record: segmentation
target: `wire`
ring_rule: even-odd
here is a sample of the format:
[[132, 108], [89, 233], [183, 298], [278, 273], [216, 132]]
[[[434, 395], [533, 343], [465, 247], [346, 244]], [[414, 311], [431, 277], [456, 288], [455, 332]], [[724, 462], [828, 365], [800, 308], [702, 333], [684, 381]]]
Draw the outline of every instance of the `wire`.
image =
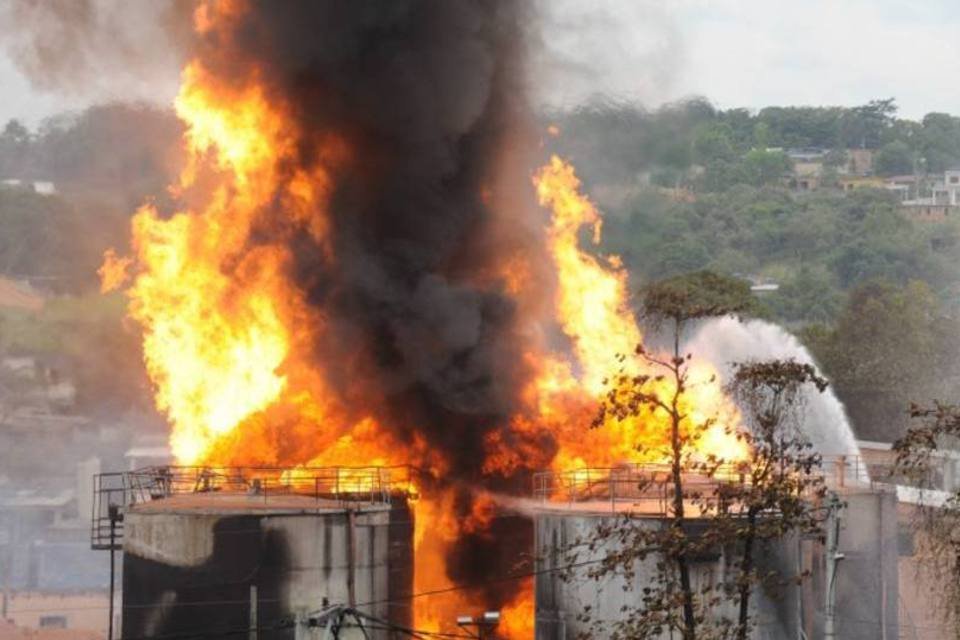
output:
[[271, 631], [291, 628], [296, 625], [293, 621], [284, 619], [276, 622], [270, 625], [259, 625], [256, 627], [249, 626], [241, 628], [226, 629], [218, 631], [214, 631], [206, 630], [202, 632], [183, 632], [159, 635], [141, 636], [123, 636], [118, 640], [189, 640], [195, 638], [206, 638], [227, 637], [237, 635], [248, 634], [255, 631]]
[[[345, 626], [354, 626], [364, 628], [375, 628], [396, 631], [420, 638], [428, 637], [445, 638], [466, 638], [475, 639], [475, 637], [470, 635], [418, 630], [406, 627], [384, 620], [351, 607], [346, 609], [341, 609], [341, 628]], [[359, 621], [361, 618], [378, 624], [382, 626], [370, 625], [364, 627], [363, 623], [356, 625], [351, 625], [348, 623], [343, 623], [346, 614], [350, 614]]]
[[[471, 589], [523, 579], [603, 562], [604, 558], [565, 564], [558, 567], [508, 575], [484, 581], [406, 594], [383, 600], [376, 600], [359, 603], [355, 607], [362, 607], [383, 604], [400, 604], [418, 598]], [[176, 607], [209, 606], [214, 605], [245, 605], [250, 603], [248, 598], [238, 600], [215, 600], [176, 602], [166, 605], [171, 608]], [[109, 605], [84, 607], [40, 609], [19, 609], [11, 612], [17, 613], [94, 610], [107, 610]], [[122, 609], [148, 609], [157, 608], [157, 604], [123, 604]], [[283, 601], [275, 598], [259, 598], [258, 603], [277, 603]]]
[[604, 562], [606, 557], [563, 565], [558, 567], [514, 574], [488, 580], [415, 593], [408, 594], [384, 600], [369, 601], [355, 605], [359, 607], [381, 604], [397, 604], [418, 598], [448, 593], [515, 581], [537, 576]]

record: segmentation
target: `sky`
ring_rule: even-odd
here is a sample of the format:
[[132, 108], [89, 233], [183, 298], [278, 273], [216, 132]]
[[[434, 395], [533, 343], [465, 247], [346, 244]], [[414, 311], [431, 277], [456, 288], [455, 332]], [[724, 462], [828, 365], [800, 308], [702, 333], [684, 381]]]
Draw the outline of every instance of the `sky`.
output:
[[[918, 119], [931, 110], [960, 114], [960, 14], [952, 0], [568, 0], [537, 0], [543, 17], [535, 36], [531, 89], [538, 102], [564, 107], [596, 99], [633, 100], [650, 107], [692, 96], [704, 96], [720, 107], [760, 108], [770, 105], [859, 105], [876, 98], [896, 97], [901, 116]], [[131, 95], [169, 102], [175, 91], [176, 68], [163, 69], [164, 56], [149, 72], [150, 78], [100, 76], [90, 92], [73, 87], [67, 94], [35, 89], [4, 51], [0, 50], [0, 123], [17, 116], [33, 126], [57, 111], [80, 108], [92, 102]]]

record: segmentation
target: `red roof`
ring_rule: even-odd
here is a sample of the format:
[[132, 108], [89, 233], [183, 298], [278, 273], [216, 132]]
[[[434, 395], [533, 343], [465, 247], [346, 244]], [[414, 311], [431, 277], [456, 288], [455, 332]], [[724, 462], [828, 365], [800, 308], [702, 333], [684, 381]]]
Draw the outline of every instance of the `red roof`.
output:
[[11, 622], [4, 620], [0, 620], [0, 640], [103, 640], [103, 634], [93, 631], [57, 628], [31, 629], [17, 627]]

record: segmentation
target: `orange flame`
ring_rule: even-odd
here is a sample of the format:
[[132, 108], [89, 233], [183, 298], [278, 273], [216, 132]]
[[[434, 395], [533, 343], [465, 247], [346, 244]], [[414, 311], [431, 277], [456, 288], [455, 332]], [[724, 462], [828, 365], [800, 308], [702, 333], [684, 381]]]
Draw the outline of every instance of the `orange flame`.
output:
[[118, 256], [113, 248], [108, 248], [103, 255], [103, 262], [97, 273], [100, 278], [101, 284], [101, 293], [108, 293], [120, 288], [126, 281], [128, 277], [127, 271], [132, 263], [132, 258]]
[[[621, 421], [608, 420], [601, 428], [589, 430], [585, 427], [596, 413], [597, 403], [619, 371], [628, 376], [663, 374], [632, 354], [643, 337], [629, 303], [626, 271], [617, 255], [600, 259], [582, 250], [580, 237], [584, 230], [591, 230], [594, 245], [600, 241], [602, 217], [592, 202], [580, 192], [581, 184], [572, 166], [555, 156], [533, 178], [540, 203], [553, 211], [547, 240], [558, 278], [555, 306], [559, 324], [572, 343], [573, 359], [554, 354], [537, 359], [539, 373], [527, 395], [536, 406], [536, 425], [520, 419], [514, 423], [521, 432], [548, 425], [559, 445], [551, 467], [562, 471], [593, 466], [610, 467], [628, 461], [658, 462], [668, 459], [669, 420], [665, 413], [651, 410]], [[714, 422], [695, 445], [704, 458], [711, 454], [727, 460], [743, 459], [747, 451], [731, 430], [741, 422], [736, 407], [725, 395], [711, 364], [694, 360], [690, 370], [690, 381], [679, 406], [689, 425]], [[662, 397], [670, 397], [674, 387], [669, 378], [650, 382]], [[490, 466], [503, 461], [504, 452], [491, 442]]]

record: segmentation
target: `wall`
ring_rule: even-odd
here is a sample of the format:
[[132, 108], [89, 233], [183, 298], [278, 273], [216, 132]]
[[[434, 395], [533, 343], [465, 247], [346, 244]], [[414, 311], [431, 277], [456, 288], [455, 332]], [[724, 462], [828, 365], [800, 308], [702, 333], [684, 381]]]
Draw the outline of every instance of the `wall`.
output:
[[350, 601], [348, 549], [354, 548], [354, 601], [367, 613], [405, 625], [410, 624], [409, 605], [394, 606], [386, 603], [391, 594], [412, 592], [412, 515], [405, 503], [386, 508], [355, 511], [351, 541], [350, 516], [342, 510], [307, 513], [174, 513], [129, 511], [125, 517], [123, 583], [123, 635], [131, 637], [153, 637], [172, 634], [206, 632], [211, 634], [248, 629], [250, 623], [252, 586], [255, 586], [261, 640], [293, 638], [293, 630], [283, 622], [332, 604], [346, 604]]
[[0, 596], [4, 601], [0, 606], [0, 611], [5, 611], [5, 618], [19, 627], [40, 628], [41, 617], [60, 616], [66, 618], [66, 628], [71, 629], [96, 631], [105, 635], [107, 630], [109, 602], [108, 593], [99, 591], [68, 593], [30, 592], [14, 591]]
[[[588, 605], [596, 619], [615, 620], [621, 617], [622, 606], [635, 606], [639, 600], [638, 590], [653, 571], [653, 557], [634, 566], [638, 578], [629, 584], [620, 574], [596, 581], [586, 576], [590, 566], [574, 569], [570, 580], [556, 569], [572, 562], [589, 562], [616, 548], [611, 542], [592, 554], [582, 554], [575, 559], [563, 552], [578, 542], [589, 539], [598, 526], [615, 524], [608, 507], [598, 505], [596, 510], [543, 509], [535, 515], [535, 539], [537, 564], [536, 595], [537, 640], [574, 640], [586, 627], [576, 618]], [[847, 489], [840, 497], [845, 503], [839, 549], [846, 556], [839, 567], [837, 582], [838, 637], [847, 640], [896, 640], [898, 617], [897, 515], [895, 494]], [[775, 640], [798, 637], [801, 624], [809, 638], [822, 638], [825, 596], [823, 548], [819, 540], [788, 538], [762, 550], [757, 559], [763, 562], [762, 571], [776, 570], [782, 575], [795, 575], [798, 569], [808, 569], [813, 576], [799, 588], [786, 584], [773, 589], [756, 588], [753, 598], [753, 612], [757, 625], [752, 637], [758, 640]], [[719, 556], [700, 559], [692, 573], [698, 584], [718, 579], [724, 563]], [[639, 520], [642, 526], [657, 526], [657, 521], [648, 518]]]

